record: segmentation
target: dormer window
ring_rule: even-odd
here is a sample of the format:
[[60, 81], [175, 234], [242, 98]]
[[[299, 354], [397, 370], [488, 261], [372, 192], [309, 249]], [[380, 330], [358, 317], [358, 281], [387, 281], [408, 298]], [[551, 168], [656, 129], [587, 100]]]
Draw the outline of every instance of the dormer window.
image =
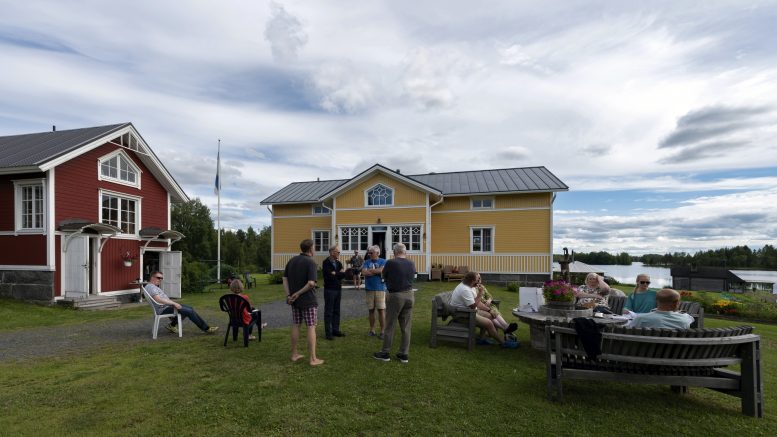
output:
[[367, 206], [389, 206], [393, 205], [393, 189], [390, 188], [382, 184], [378, 184], [366, 191], [366, 202]]
[[122, 151], [120, 150], [105, 156], [99, 159], [99, 179], [140, 188], [140, 170], [130, 158]]

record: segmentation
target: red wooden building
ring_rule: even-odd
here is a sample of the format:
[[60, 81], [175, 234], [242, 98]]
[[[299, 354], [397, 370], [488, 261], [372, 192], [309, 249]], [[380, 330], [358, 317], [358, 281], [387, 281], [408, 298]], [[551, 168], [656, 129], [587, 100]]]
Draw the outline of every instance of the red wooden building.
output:
[[173, 202], [187, 202], [188, 197], [131, 123], [0, 137], [0, 295], [29, 300], [56, 300], [64, 298], [81, 298], [100, 295], [117, 296], [138, 294], [138, 280], [146, 279], [152, 269], [167, 270], [164, 284], [171, 296], [180, 296], [180, 253], [170, 251], [170, 244], [183, 236], [170, 229], [170, 207]]

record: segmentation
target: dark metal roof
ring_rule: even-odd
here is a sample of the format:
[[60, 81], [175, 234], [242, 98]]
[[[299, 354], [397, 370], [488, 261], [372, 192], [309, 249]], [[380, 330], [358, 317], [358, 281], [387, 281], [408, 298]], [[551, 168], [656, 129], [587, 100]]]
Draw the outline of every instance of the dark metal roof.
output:
[[434, 187], [446, 195], [490, 194], [514, 192], [549, 191], [567, 191], [568, 187], [544, 167], [530, 167], [526, 168], [518, 168], [441, 173], [414, 175], [409, 177], [430, 186]]
[[[437, 190], [446, 195], [492, 194], [518, 192], [532, 192], [565, 191], [569, 188], [544, 167], [518, 168], [415, 175], [401, 175]], [[262, 201], [261, 204], [304, 203], [320, 201], [325, 195], [351, 180], [341, 180], [302, 182], [293, 183], [283, 188]]]
[[262, 201], [261, 204], [305, 203], [318, 202], [322, 196], [349, 181], [350, 180], [333, 180], [321, 181], [299, 182], [292, 183], [283, 188]]
[[19, 167], [40, 165], [91, 142], [98, 138], [123, 128], [131, 123], [124, 123], [111, 125], [87, 128], [27, 134], [0, 137], [0, 168]]

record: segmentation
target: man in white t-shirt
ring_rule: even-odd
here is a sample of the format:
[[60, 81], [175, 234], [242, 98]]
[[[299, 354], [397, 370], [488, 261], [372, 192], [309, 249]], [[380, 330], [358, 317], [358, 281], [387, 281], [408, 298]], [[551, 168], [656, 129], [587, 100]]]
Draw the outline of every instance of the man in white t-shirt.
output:
[[485, 329], [493, 339], [497, 341], [500, 345], [505, 346], [505, 341], [498, 333], [497, 329], [489, 315], [490, 308], [486, 305], [480, 302], [475, 285], [477, 281], [478, 273], [470, 270], [464, 277], [461, 282], [454, 290], [451, 296], [450, 305], [455, 307], [464, 308], [469, 308], [478, 310], [476, 317], [476, 325], [481, 328]]

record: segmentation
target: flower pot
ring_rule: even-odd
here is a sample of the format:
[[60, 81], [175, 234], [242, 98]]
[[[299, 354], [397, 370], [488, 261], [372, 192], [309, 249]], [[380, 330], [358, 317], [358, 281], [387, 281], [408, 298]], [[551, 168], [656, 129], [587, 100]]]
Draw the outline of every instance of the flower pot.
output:
[[125, 267], [131, 267], [133, 264], [133, 262], [128, 260], [124, 260], [126, 261], [123, 261]]
[[547, 301], [546, 304], [549, 308], [567, 310], [575, 310], [575, 301], [573, 300], [571, 301]]

